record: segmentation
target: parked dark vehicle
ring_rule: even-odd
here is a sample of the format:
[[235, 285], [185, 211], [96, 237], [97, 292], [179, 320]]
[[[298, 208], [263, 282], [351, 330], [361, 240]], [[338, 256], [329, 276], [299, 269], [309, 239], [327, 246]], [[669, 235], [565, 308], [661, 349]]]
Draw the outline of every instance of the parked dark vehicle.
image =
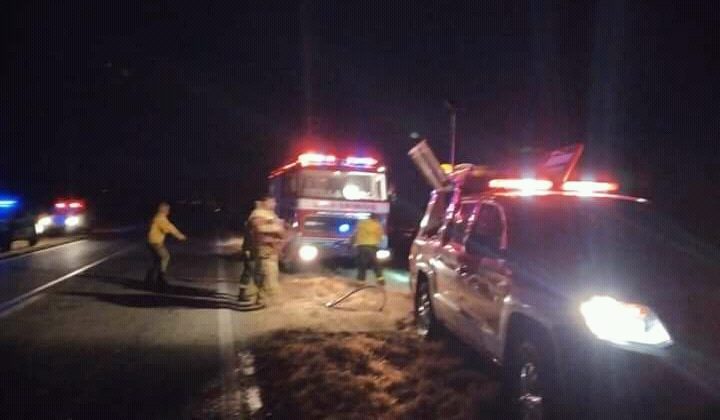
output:
[[38, 235], [36, 231], [36, 215], [26, 207], [19, 198], [12, 196], [2, 196], [0, 199], [0, 252], [5, 252], [10, 250], [14, 241], [19, 240], [26, 240], [30, 246], [34, 246], [38, 240]]

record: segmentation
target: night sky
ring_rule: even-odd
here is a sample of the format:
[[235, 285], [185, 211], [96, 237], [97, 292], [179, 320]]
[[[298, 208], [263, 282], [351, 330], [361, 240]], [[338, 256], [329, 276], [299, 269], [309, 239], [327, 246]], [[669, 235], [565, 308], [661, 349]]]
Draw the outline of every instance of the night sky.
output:
[[720, 205], [720, 156], [718, 114], [720, 106], [720, 15], [717, 2], [647, 2], [449, 1], [418, 2], [384, 1], [232, 2], [107, 2], [85, 1], [7, 2], [3, 10], [5, 59], [0, 121], [0, 183], [36, 196], [74, 192], [91, 196], [104, 189], [143, 198], [212, 197], [242, 205], [259, 193], [268, 170], [309, 144], [324, 144], [328, 149], [373, 151], [388, 160], [402, 213], [416, 213], [428, 190], [406, 187], [421, 182], [404, 153], [412, 146], [411, 132], [425, 136], [442, 157], [448, 154], [448, 114], [444, 104], [449, 98], [463, 108], [458, 117], [458, 161], [491, 162], [525, 147], [550, 147], [580, 141], [588, 145], [584, 171], [612, 172], [630, 191], [653, 197], [662, 208], [700, 229], [720, 233], [720, 222], [715, 222]]

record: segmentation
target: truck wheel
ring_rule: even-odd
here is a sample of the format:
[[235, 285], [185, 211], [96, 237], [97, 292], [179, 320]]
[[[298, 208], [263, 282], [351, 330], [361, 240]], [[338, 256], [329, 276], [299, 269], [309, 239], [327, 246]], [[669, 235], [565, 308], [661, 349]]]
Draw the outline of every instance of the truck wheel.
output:
[[418, 284], [415, 300], [414, 309], [416, 328], [417, 332], [420, 337], [428, 339], [437, 337], [439, 332], [439, 325], [434, 313], [430, 288], [428, 280], [420, 280]]
[[12, 240], [12, 234], [13, 233], [9, 232], [8, 233], [0, 235], [0, 252], [7, 252], [11, 250]]
[[508, 353], [509, 358], [505, 368], [503, 404], [508, 413], [508, 417], [512, 419], [552, 419], [557, 418], [555, 410], [555, 375], [552, 345], [545, 335], [535, 329], [529, 328], [528, 331], [524, 331], [511, 341]]
[[34, 246], [37, 244], [39, 239], [37, 233], [34, 229], [34, 226], [31, 234], [29, 238], [28, 237], [29, 246], [33, 247]]

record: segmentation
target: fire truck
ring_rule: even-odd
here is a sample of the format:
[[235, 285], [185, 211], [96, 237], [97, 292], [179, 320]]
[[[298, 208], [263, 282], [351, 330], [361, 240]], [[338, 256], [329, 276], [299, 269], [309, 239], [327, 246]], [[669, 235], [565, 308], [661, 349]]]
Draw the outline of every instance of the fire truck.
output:
[[[341, 159], [334, 155], [309, 152], [299, 155], [296, 160], [272, 172], [270, 176], [270, 194], [277, 199], [277, 214], [291, 226], [290, 240], [283, 254], [282, 263], [289, 268], [294, 268], [301, 264], [307, 264], [323, 259], [352, 256], [354, 252], [351, 242], [352, 235], [359, 220], [368, 218], [375, 213], [386, 228], [390, 206], [385, 166], [375, 158], [363, 156], [349, 156]], [[387, 261], [391, 257], [386, 236], [381, 245], [377, 256], [380, 261]]]

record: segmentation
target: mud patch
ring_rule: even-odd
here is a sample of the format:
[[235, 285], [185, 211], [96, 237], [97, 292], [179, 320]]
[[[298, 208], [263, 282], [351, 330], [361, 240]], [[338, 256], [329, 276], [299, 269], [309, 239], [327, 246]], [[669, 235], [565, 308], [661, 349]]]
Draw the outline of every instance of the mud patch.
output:
[[498, 414], [496, 404], [498, 387], [497, 376], [479, 357], [452, 340], [433, 342], [422, 341], [409, 331], [370, 332], [364, 333], [323, 333], [309, 331], [280, 331], [258, 340], [253, 350], [256, 355], [257, 379], [262, 391], [266, 408], [263, 415], [277, 418], [424, 419], [496, 418]]

